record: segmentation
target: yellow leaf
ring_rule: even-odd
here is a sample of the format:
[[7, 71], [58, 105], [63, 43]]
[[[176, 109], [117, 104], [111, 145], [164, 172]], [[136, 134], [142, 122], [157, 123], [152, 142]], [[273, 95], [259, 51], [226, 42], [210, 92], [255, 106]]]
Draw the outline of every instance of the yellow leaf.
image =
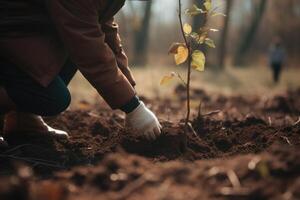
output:
[[174, 55], [176, 65], [179, 65], [183, 63], [187, 60], [189, 52], [188, 53], [188, 48], [184, 46], [179, 46], [177, 50], [177, 54], [175, 54], [175, 57]]
[[170, 80], [171, 82], [174, 77], [175, 77], [175, 73], [173, 72], [169, 75], [167, 75], [162, 78], [160, 82], [160, 85], [164, 85], [170, 83]]
[[211, 10], [212, 7], [211, 0], [206, 0], [206, 3], [205, 1], [204, 6], [207, 11]]
[[178, 47], [181, 46], [185, 46], [185, 44], [181, 43], [173, 43], [170, 47], [168, 51], [169, 54], [177, 54]]
[[194, 69], [198, 71], [204, 71], [205, 65], [205, 56], [203, 52], [198, 50], [195, 50], [192, 55], [192, 62], [191, 64]]
[[192, 28], [191, 25], [190, 25], [186, 23], [185, 23], [183, 27], [184, 33], [186, 34], [190, 34], [192, 32]]

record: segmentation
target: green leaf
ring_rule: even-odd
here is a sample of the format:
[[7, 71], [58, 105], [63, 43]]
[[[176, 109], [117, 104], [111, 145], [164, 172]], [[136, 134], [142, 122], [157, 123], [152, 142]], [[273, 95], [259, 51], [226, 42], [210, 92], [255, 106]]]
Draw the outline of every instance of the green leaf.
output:
[[205, 60], [206, 62], [205, 56], [203, 52], [199, 50], [195, 50], [192, 55], [192, 60], [191, 65], [195, 70], [203, 72], [205, 68]]
[[205, 40], [205, 44], [211, 48], [216, 48], [215, 44], [213, 40], [209, 38], [206, 38]]
[[195, 39], [199, 38], [199, 34], [195, 32], [193, 32], [189, 35], [194, 39]]
[[204, 43], [206, 38], [207, 38], [208, 34], [208, 32], [204, 30], [200, 29], [200, 31], [199, 31], [200, 33], [194, 32], [193, 31], [190, 35], [191, 38], [195, 40], [195, 42], [199, 43], [197, 44], [202, 44]]
[[211, 0], [206, 0], [204, 4], [205, 9], [208, 11], [210, 11], [212, 7], [212, 5]]
[[201, 9], [197, 7], [198, 6], [194, 4], [192, 7], [193, 8], [187, 9], [186, 8], [185, 14], [191, 16], [195, 16], [200, 14], [207, 13]]
[[191, 38], [195, 40], [195, 42], [199, 43], [200, 35], [198, 33], [194, 32], [193, 31], [190, 35]]

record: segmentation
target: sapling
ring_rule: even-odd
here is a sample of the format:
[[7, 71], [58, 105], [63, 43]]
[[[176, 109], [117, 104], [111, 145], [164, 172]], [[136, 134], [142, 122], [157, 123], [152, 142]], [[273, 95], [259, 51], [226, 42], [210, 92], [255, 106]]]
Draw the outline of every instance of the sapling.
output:
[[[163, 85], [169, 82], [175, 77], [179, 78], [179, 79], [186, 89], [186, 105], [187, 109], [185, 121], [185, 132], [191, 127], [190, 122], [190, 115], [191, 111], [190, 102], [191, 76], [192, 69], [193, 69], [199, 72], [203, 72], [205, 68], [206, 57], [203, 51], [199, 50], [201, 46], [207, 46], [211, 48], [215, 48], [215, 44], [213, 40], [209, 36], [209, 32], [216, 32], [219, 30], [208, 27], [205, 25], [198, 27], [194, 30], [192, 26], [188, 23], [183, 23], [182, 14], [182, 4], [181, 0], [178, 0], [178, 17], [180, 26], [180, 30], [184, 41], [182, 43], [178, 42], [172, 44], [169, 50], [169, 53], [174, 55], [174, 59], [177, 66], [186, 63], [187, 63], [187, 74], [185, 80], [178, 72], [173, 72], [169, 75], [164, 76], [159, 84]], [[185, 10], [185, 15], [190, 17], [194, 17], [198, 15], [201, 15], [206, 18], [213, 17], [224, 14], [217, 12], [217, 7], [213, 8], [211, 0], [205, 0], [201, 8], [194, 4], [191, 8]]]

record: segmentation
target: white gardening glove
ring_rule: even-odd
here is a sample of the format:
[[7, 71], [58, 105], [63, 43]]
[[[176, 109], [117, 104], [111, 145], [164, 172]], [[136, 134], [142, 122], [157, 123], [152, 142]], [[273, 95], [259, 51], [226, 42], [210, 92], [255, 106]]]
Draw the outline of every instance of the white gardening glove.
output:
[[149, 140], [155, 140], [161, 133], [161, 128], [162, 128], [157, 118], [154, 113], [147, 108], [143, 102], [141, 102], [139, 106], [133, 111], [130, 113], [126, 115], [126, 119], [125, 123], [126, 127], [130, 128], [136, 131], [142, 135], [144, 137]]

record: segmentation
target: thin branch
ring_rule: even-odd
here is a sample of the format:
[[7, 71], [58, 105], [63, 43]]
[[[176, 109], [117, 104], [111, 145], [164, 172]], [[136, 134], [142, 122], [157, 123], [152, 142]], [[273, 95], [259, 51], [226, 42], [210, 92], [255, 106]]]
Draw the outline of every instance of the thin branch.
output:
[[185, 123], [185, 128], [187, 131], [188, 127], [188, 123], [190, 118], [190, 90], [191, 72], [191, 51], [190, 44], [188, 41], [184, 31], [182, 17], [182, 5], [181, 0], [178, 0], [178, 4], [179, 8], [178, 15], [180, 26], [181, 31], [185, 44], [188, 49], [188, 64], [187, 81], [186, 85], [187, 103], [187, 111]]
[[198, 108], [198, 113], [197, 118], [200, 119], [201, 119], [202, 115], [202, 102], [200, 101]]
[[177, 76], [183, 84], [186, 88], [187, 86], [187, 84], [180, 74], [177, 72], [175, 72]]

